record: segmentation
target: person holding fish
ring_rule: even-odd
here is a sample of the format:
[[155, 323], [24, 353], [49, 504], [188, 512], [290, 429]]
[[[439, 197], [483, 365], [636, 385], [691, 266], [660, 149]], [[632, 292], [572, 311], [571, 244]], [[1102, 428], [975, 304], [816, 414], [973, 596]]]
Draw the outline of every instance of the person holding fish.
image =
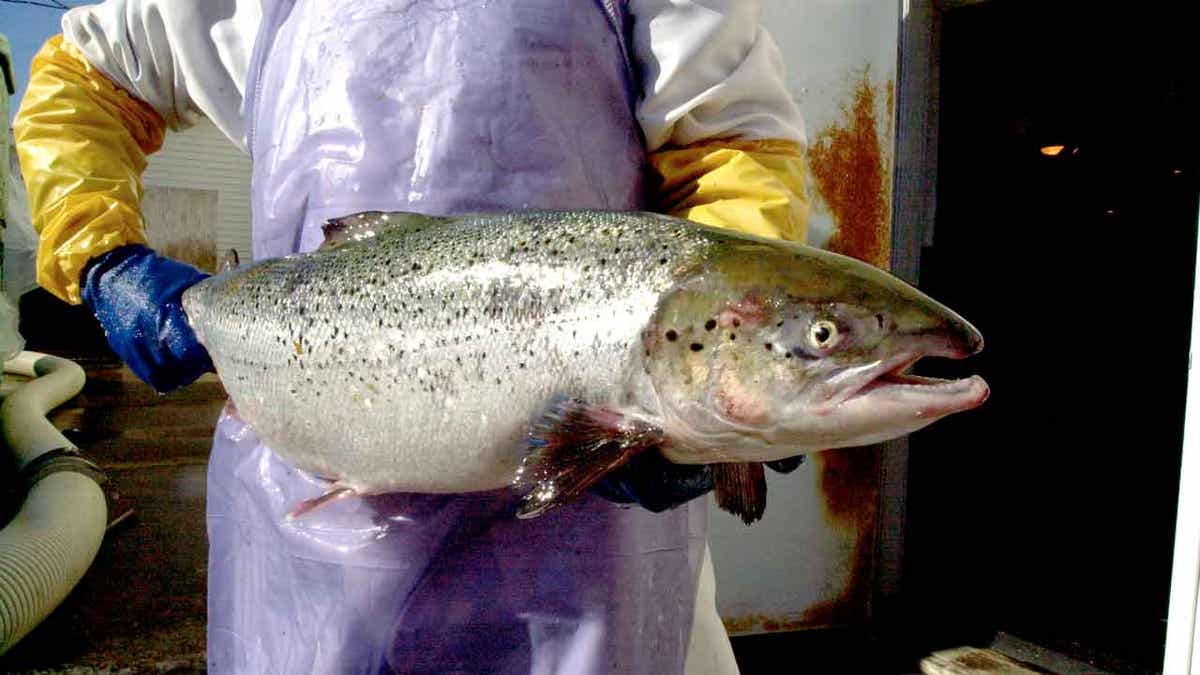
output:
[[[391, 0], [111, 0], [66, 12], [62, 32], [39, 52], [15, 128], [40, 244], [38, 283], [68, 302], [88, 304], [104, 328], [113, 349], [140, 377], [161, 392], [184, 386], [214, 366], [183, 311], [183, 293], [206, 276], [145, 247], [140, 172], [166, 135], [207, 118], [252, 157], [253, 256], [258, 260], [311, 252], [323, 244], [323, 224], [365, 211], [410, 211], [433, 215], [553, 209], [654, 210], [760, 237], [804, 241], [806, 228], [802, 119], [784, 84], [780, 53], [759, 22], [760, 2], [749, 0], [537, 0], [474, 2]], [[297, 519], [287, 516], [299, 504], [321, 499], [327, 481], [280, 458], [238, 415], [225, 414], [217, 425], [208, 478], [209, 583], [208, 664], [210, 672], [347, 673], [409, 672], [604, 673], [737, 672], [729, 641], [716, 614], [706, 542], [706, 494], [715, 484], [709, 464], [674, 464], [652, 449], [630, 460], [578, 499], [534, 519], [517, 519], [513, 489], [444, 494], [404, 492], [338, 500]], [[303, 415], [303, 425], [325, 425], [320, 408]], [[288, 345], [298, 363], [308, 347], [298, 338]], [[330, 390], [328, 406], [349, 404]], [[827, 328], [804, 337], [832, 340]]]

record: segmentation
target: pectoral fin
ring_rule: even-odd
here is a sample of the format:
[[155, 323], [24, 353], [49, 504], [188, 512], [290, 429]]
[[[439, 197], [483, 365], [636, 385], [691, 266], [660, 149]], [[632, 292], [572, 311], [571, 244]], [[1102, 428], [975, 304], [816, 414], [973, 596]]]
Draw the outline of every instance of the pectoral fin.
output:
[[531, 518], [577, 498], [613, 470], [628, 462], [634, 456], [664, 442], [662, 431], [654, 426], [605, 407], [593, 406], [574, 399], [567, 399], [551, 405], [532, 425], [527, 438], [528, 452], [513, 482], [514, 487], [525, 495], [517, 514], [519, 518]]
[[715, 496], [718, 506], [729, 513], [739, 516], [747, 526], [761, 519], [765, 511], [767, 488], [763, 463], [720, 463], [712, 466], [715, 489]]

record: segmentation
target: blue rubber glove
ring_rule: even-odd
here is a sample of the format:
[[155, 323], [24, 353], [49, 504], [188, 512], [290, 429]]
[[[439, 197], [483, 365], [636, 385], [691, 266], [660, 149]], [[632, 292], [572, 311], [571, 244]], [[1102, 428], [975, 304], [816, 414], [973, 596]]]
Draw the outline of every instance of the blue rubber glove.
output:
[[126, 245], [97, 257], [85, 267], [81, 296], [100, 323], [113, 350], [137, 376], [160, 392], [167, 392], [190, 383], [204, 373], [214, 370], [210, 357], [197, 340], [181, 307], [181, 297], [184, 290], [208, 276], [191, 266], [159, 255], [143, 245]]
[[805, 462], [806, 455], [796, 455], [796, 456], [768, 462], [766, 462], [766, 466], [776, 472], [782, 474], [787, 474], [794, 471]]
[[688, 465], [671, 463], [656, 449], [636, 455], [624, 465], [613, 471], [591, 488], [591, 492], [615, 503], [627, 504], [635, 503], [653, 512], [660, 512], [673, 508], [705, 494], [713, 489], [714, 483], [711, 467], [707, 465]]
[[[660, 512], [676, 507], [703, 495], [714, 489], [714, 479], [710, 465], [683, 465], [670, 462], [658, 452], [653, 451], [640, 454], [621, 467], [611, 473], [590, 489], [593, 493], [615, 503], [629, 504], [635, 503], [653, 512]], [[767, 467], [781, 474], [791, 473], [804, 462], [805, 457], [800, 455], [793, 457], [765, 463]]]

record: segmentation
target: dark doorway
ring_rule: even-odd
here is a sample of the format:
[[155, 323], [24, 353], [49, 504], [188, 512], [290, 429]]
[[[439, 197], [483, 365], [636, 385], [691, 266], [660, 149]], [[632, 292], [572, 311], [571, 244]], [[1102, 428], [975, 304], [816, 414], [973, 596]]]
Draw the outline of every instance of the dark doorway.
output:
[[922, 250], [920, 286], [977, 324], [988, 342], [984, 354], [965, 363], [939, 364], [927, 372], [981, 373], [992, 386], [992, 399], [980, 410], [948, 419], [912, 437], [905, 603], [926, 643], [985, 643], [999, 629], [1119, 672], [1153, 672], [1161, 667], [1167, 613], [1187, 371], [1197, 217], [1197, 67], [1194, 22], [1182, 15], [1187, 2], [1108, 8], [1102, 3], [996, 1], [950, 10], [943, 15], [937, 212], [933, 246]]

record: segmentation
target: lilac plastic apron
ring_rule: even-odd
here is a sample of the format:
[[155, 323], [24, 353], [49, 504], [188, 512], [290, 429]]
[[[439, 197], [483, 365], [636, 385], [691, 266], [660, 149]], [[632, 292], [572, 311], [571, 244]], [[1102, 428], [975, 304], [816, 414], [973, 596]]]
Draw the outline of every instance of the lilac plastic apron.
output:
[[[339, 501], [291, 523], [284, 518], [290, 507], [321, 492], [320, 483], [286, 465], [236, 420], [225, 417], [218, 425], [209, 473], [209, 667], [212, 672], [279, 673], [478, 672], [513, 673], [679, 673], [684, 667], [706, 523], [704, 499], [660, 515], [590, 497], [532, 521], [517, 521], [511, 491], [465, 495], [391, 495]], [[247, 97], [248, 140], [253, 156], [254, 253], [258, 258], [311, 250], [320, 243], [323, 220], [367, 209], [401, 209], [431, 213], [564, 207], [637, 208], [641, 205], [643, 151], [633, 118], [618, 27], [623, 18], [600, 0], [339, 0], [268, 4], [252, 62]]]

